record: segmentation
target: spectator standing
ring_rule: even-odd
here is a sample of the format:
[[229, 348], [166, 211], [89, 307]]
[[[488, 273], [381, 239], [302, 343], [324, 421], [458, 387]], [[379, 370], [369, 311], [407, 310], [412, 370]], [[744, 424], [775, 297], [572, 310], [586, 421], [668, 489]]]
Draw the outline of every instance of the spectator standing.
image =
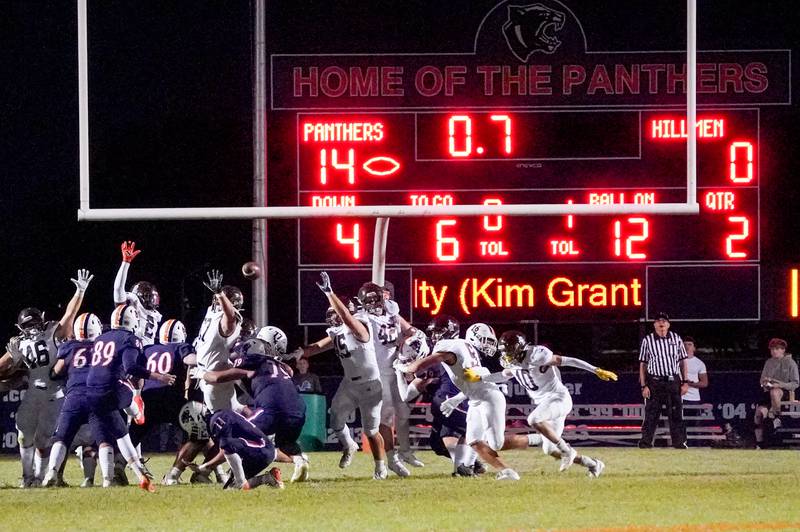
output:
[[683, 403], [690, 404], [701, 404], [701, 400], [700, 389], [706, 388], [709, 383], [706, 366], [702, 360], [695, 356], [695, 352], [696, 348], [695, 341], [692, 337], [686, 336], [683, 340], [685, 350], [687, 355], [686, 362], [687, 371], [686, 372], [688, 383], [688, 390], [683, 397]]
[[779, 338], [772, 338], [769, 343], [770, 357], [765, 362], [760, 379], [760, 384], [765, 395], [754, 413], [756, 448], [762, 447], [764, 443], [764, 430], [766, 420], [770, 420], [773, 428], [778, 428], [780, 424], [780, 403], [787, 398], [789, 392], [795, 390], [800, 382], [798, 374], [798, 366], [790, 354], [786, 354], [787, 342]]
[[297, 371], [294, 372], [292, 379], [299, 392], [304, 393], [322, 394], [322, 390], [319, 378], [317, 375], [309, 371], [309, 364], [308, 360], [304, 358], [297, 359]]
[[683, 421], [681, 396], [688, 391], [687, 367], [685, 361], [687, 356], [681, 336], [669, 331], [670, 325], [669, 316], [661, 311], [654, 318], [654, 332], [648, 335], [642, 340], [639, 357], [640, 365], [639, 374], [642, 397], [645, 401], [645, 416], [642, 428], [642, 437], [638, 445], [642, 448], [651, 448], [662, 407], [666, 405], [673, 447], [683, 449], [687, 448], [685, 426]]

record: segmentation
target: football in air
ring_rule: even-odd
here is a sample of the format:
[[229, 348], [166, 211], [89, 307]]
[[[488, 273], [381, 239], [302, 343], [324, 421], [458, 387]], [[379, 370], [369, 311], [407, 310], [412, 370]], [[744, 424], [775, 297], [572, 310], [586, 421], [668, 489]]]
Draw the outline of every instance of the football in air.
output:
[[241, 271], [244, 277], [249, 280], [254, 280], [260, 278], [261, 274], [261, 268], [256, 262], [252, 261], [248, 261], [242, 265]]

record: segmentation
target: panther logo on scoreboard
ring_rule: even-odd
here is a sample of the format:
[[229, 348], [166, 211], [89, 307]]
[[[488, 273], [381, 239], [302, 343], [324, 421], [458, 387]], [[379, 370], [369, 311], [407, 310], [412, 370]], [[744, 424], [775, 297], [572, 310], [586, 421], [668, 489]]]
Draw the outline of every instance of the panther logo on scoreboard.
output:
[[557, 34], [564, 28], [565, 17], [564, 13], [547, 7], [540, 3], [523, 6], [508, 5], [508, 18], [502, 27], [502, 32], [510, 49], [516, 58], [524, 62], [537, 51], [552, 55], [562, 43]]

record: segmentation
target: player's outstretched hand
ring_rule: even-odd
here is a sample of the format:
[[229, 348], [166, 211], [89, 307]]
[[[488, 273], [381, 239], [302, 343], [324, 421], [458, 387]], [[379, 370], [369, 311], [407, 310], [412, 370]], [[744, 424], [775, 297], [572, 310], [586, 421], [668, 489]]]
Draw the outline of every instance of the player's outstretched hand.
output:
[[158, 381], [171, 387], [176, 381], [176, 376], [171, 374], [151, 373], [150, 378]]
[[332, 293], [332, 289], [329, 275], [324, 271], [320, 273], [321, 281], [316, 283], [322, 292], [328, 295]]
[[599, 379], [606, 381], [617, 381], [619, 376], [613, 372], [599, 368], [597, 368], [595, 373]]
[[181, 458], [181, 461], [185, 467], [193, 472], [200, 472], [200, 468], [199, 465], [193, 462], [185, 460], [186, 459]]
[[208, 282], [203, 282], [204, 286], [210, 290], [213, 294], [218, 294], [222, 291], [223, 283], [222, 285], [223, 277], [222, 273], [215, 269], [207, 273]]
[[451, 414], [455, 411], [458, 406], [460, 402], [457, 397], [452, 397], [442, 402], [440, 406], [440, 410], [442, 414], [446, 417], [450, 417]]
[[70, 279], [75, 285], [78, 291], [83, 294], [86, 290], [93, 277], [88, 270], [84, 269], [79, 269], [77, 273], [77, 279]]
[[135, 242], [131, 241], [123, 241], [121, 245], [121, 249], [122, 257], [123, 262], [131, 263], [136, 256], [142, 251], [140, 250], [135, 250]]
[[464, 377], [467, 381], [472, 383], [481, 381], [481, 375], [476, 371], [472, 368], [465, 368], [463, 372]]
[[399, 359], [395, 359], [393, 363], [393, 368], [397, 371], [404, 374], [409, 373], [410, 364], [406, 363], [402, 363]]
[[298, 359], [302, 358], [304, 354], [304, 350], [302, 347], [298, 347], [298, 348], [282, 357], [279, 357], [283, 360], [291, 360]]

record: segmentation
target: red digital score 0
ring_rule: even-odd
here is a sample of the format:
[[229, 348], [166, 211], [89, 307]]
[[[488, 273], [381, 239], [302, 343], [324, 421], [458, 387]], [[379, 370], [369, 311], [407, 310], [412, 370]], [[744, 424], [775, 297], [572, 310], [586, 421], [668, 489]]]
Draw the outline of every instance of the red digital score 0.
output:
[[[310, 143], [377, 143], [385, 138], [383, 122], [338, 122], [306, 122], [302, 124], [302, 141]], [[642, 245], [649, 239], [649, 220], [644, 215], [613, 221], [613, 256], [630, 260], [645, 260], [647, 256]], [[473, 116], [466, 114], [455, 114], [447, 117], [447, 151], [452, 158], [466, 158], [482, 154], [483, 146], [473, 149]], [[319, 152], [319, 181], [322, 186], [328, 186], [330, 172], [339, 171], [344, 173], [348, 186], [356, 183], [356, 148], [321, 148]], [[738, 140], [730, 143], [728, 149], [728, 176], [731, 184], [751, 184], [754, 178], [753, 160], [754, 148], [752, 141]], [[454, 217], [435, 221], [435, 257], [442, 262], [457, 262], [461, 255], [460, 240], [452, 230], [458, 223]], [[745, 259], [748, 253], [736, 249], [736, 242], [746, 240], [750, 235], [750, 219], [746, 216], [729, 216], [726, 220], [737, 228], [724, 239], [724, 254], [729, 259]], [[657, 119], [650, 122], [650, 138], [655, 140], [687, 139], [686, 120]], [[360, 168], [370, 175], [378, 177], [394, 175], [402, 168], [396, 155], [376, 155], [363, 162]], [[352, 248], [352, 259], [359, 260], [361, 256], [360, 223], [350, 221], [348, 235], [344, 223], [336, 223], [336, 241]], [[512, 155], [513, 120], [510, 114], [488, 114], [489, 121], [498, 125], [501, 154]], [[719, 139], [725, 136], [725, 120], [721, 118], [703, 118], [696, 123], [698, 139]], [[733, 210], [735, 205], [735, 192], [706, 192], [703, 203], [710, 211]], [[479, 241], [480, 256], [487, 258], [502, 258], [510, 256], [508, 247], [502, 239]], [[550, 241], [550, 255], [562, 257], [578, 257], [581, 252], [573, 239], [555, 239]], [[411, 205], [453, 205], [453, 195], [444, 194], [411, 194]], [[313, 196], [313, 206], [347, 206], [356, 204], [356, 196]], [[503, 216], [483, 216], [482, 229], [488, 232], [497, 232], [503, 229]], [[635, 191], [633, 195], [635, 203], [653, 203], [653, 195]], [[590, 203], [606, 202], [602, 193], [591, 193]], [[487, 198], [483, 203], [489, 205], [503, 204], [501, 198]], [[574, 228], [574, 216], [566, 216], [568, 229]]]

